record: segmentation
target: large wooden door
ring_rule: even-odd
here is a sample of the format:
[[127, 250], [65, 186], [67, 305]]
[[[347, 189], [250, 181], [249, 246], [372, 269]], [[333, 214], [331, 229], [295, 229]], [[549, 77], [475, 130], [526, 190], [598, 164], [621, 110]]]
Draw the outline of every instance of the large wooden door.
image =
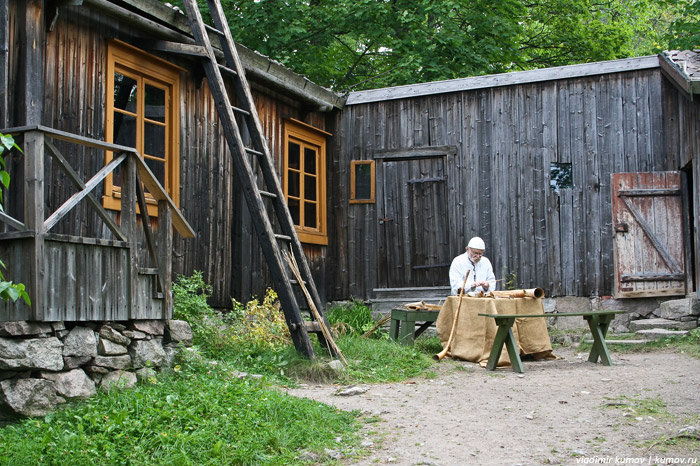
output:
[[611, 175], [613, 228], [614, 232], [615, 279], [614, 288], [615, 298], [622, 298], [677, 295], [685, 295], [685, 269], [682, 222], [681, 178], [679, 172], [653, 172], [651, 173], [616, 173]]
[[377, 231], [378, 235], [377, 268], [377, 286], [381, 288], [438, 286], [449, 282], [448, 273], [450, 262], [448, 242], [447, 182], [444, 156], [404, 160], [384, 160], [380, 162], [377, 179]]

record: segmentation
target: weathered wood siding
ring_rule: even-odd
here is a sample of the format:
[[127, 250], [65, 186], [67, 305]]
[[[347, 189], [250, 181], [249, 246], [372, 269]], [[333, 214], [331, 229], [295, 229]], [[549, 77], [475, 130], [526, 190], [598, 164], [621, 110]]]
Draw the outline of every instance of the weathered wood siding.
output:
[[[456, 156], [446, 156], [447, 201], [434, 212], [408, 212], [406, 198], [402, 222], [427, 223], [431, 214], [449, 219], [448, 257], [459, 255], [472, 235], [483, 236], [498, 279], [514, 274], [518, 287], [544, 287], [548, 295], [611, 295], [613, 278], [610, 173], [618, 172], [677, 170], [680, 145], [697, 146], [697, 134], [670, 136], [683, 109], [671, 106], [664, 96], [669, 93], [659, 69], [643, 70], [490, 88], [354, 105], [345, 108], [339, 123], [340, 155], [333, 166], [335, 220], [338, 247], [331, 252], [331, 263], [335, 264], [331, 297], [351, 296], [368, 298], [389, 279], [377, 274], [394, 272], [378, 268], [378, 204], [348, 204], [350, 161], [372, 159], [384, 151], [439, 146], [456, 146]], [[573, 188], [555, 190], [550, 188], [550, 163], [571, 163], [573, 170]], [[448, 284], [447, 267], [438, 272], [443, 282]], [[424, 280], [416, 279], [410, 286], [424, 286]]]
[[[196, 239], [185, 239], [175, 236], [173, 247], [173, 275], [190, 274], [195, 270], [203, 270], [205, 280], [213, 286], [212, 305], [230, 308], [231, 297], [245, 301], [252, 295], [260, 296], [270, 282], [232, 166], [230, 158], [206, 81], [201, 79], [199, 64], [181, 57], [150, 51], [147, 47], [152, 40], [133, 27], [122, 24], [87, 7], [62, 7], [53, 29], [46, 33], [45, 64], [44, 125], [77, 134], [104, 140], [105, 133], [106, 63], [107, 39], [121, 39], [186, 69], [181, 75], [180, 130], [180, 208], [196, 232]], [[264, 129], [279, 167], [282, 147], [282, 119], [291, 117], [332, 132], [323, 113], [311, 112], [299, 102], [254, 84], [254, 95]], [[110, 238], [109, 232], [91, 207], [81, 204], [51, 230], [55, 233]], [[88, 179], [104, 165], [104, 152], [57, 142], [58, 148], [83, 179]], [[76, 190], [71, 182], [47, 157], [46, 199], [47, 213], [55, 210]], [[306, 250], [321, 296], [325, 299], [324, 282], [326, 247], [311, 246]], [[10, 39], [8, 89], [17, 88], [18, 41]], [[10, 91], [8, 109], [17, 109], [17, 96]], [[16, 112], [8, 111], [8, 126], [16, 126]], [[11, 2], [10, 25], [14, 24], [16, 2]], [[333, 157], [329, 146], [328, 161]], [[100, 187], [95, 191], [99, 195], [104, 189]]]

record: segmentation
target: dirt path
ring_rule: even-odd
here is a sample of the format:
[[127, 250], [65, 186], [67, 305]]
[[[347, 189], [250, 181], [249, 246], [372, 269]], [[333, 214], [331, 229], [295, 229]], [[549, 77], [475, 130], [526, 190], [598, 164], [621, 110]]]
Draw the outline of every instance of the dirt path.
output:
[[352, 396], [336, 396], [337, 386], [305, 387], [289, 390], [291, 394], [313, 399], [348, 410], [359, 410], [380, 420], [366, 425], [364, 435], [374, 444], [369, 457], [344, 464], [451, 465], [474, 464], [517, 465], [563, 464], [676, 464], [683, 458], [688, 465], [700, 462], [700, 441], [684, 439], [677, 445], [650, 445], [677, 434], [685, 427], [692, 426], [697, 429], [693, 435], [700, 435], [700, 360], [669, 352], [613, 355], [615, 366], [609, 367], [586, 362], [587, 354], [568, 349], [556, 349], [555, 353], [560, 360], [524, 363], [525, 373], [520, 375], [505, 369], [489, 372], [475, 364], [446, 360], [433, 366], [435, 378], [418, 378], [409, 382], [373, 385], [363, 394]]

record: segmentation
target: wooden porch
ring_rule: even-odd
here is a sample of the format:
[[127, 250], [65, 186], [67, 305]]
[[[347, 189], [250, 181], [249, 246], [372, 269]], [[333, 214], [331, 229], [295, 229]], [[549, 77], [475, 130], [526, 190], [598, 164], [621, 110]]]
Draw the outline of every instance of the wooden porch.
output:
[[[3, 230], [0, 234], [0, 257], [6, 264], [5, 277], [25, 284], [32, 303], [30, 308], [21, 299], [14, 303], [0, 302], [0, 321], [122, 321], [136, 319], [166, 319], [172, 317], [171, 281], [173, 226], [184, 238], [194, 237], [194, 231], [135, 149], [61, 131], [39, 125], [0, 130], [4, 134], [13, 134], [24, 154], [13, 154], [8, 161], [13, 186], [8, 195], [8, 209], [0, 214]], [[58, 171], [74, 185], [73, 193], [56, 208], [47, 207], [47, 193], [50, 170]], [[121, 211], [106, 211], [102, 204], [100, 191], [107, 176], [118, 169], [121, 182]], [[90, 157], [105, 157], [105, 151], [113, 153], [113, 158], [86, 181], [81, 178], [79, 169], [68, 162], [72, 159], [70, 151], [80, 152]], [[88, 234], [75, 226], [69, 215], [78, 207], [87, 209], [103, 223], [100, 235]], [[157, 220], [149, 217], [147, 203], [157, 204]]]

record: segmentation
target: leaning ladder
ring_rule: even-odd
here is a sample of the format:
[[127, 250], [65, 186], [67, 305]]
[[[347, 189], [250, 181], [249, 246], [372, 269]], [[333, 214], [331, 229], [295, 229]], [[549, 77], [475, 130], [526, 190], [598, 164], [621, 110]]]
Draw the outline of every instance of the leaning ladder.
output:
[[[214, 27], [205, 26], [196, 0], [184, 0], [195, 43], [204, 50], [203, 64], [210, 89], [214, 99], [225, 137], [232, 155], [234, 168], [239, 180], [265, 258], [267, 263], [295, 346], [298, 352], [313, 359], [315, 355], [309, 336], [310, 332], [317, 334], [321, 345], [335, 355], [321, 329], [321, 325], [329, 326], [322, 311], [321, 302], [280, 185], [246, 77], [219, 0], [207, 0]], [[313, 303], [307, 303], [318, 310], [318, 314], [310, 313], [311, 321], [305, 321], [293, 286], [304, 287]], [[301, 281], [290, 278], [291, 269], [284, 257], [280, 244], [291, 250], [291, 258], [297, 263]], [[217, 62], [208, 32], [218, 35], [224, 55], [225, 65]], [[237, 98], [238, 106], [232, 106], [223, 81], [222, 72], [231, 79]], [[254, 170], [249, 160], [251, 156], [257, 159], [257, 164], [262, 174], [264, 190], [259, 189]], [[275, 234], [264, 198], [275, 212], [281, 232]], [[240, 125], [249, 132], [251, 147], [246, 147], [242, 139]]]

